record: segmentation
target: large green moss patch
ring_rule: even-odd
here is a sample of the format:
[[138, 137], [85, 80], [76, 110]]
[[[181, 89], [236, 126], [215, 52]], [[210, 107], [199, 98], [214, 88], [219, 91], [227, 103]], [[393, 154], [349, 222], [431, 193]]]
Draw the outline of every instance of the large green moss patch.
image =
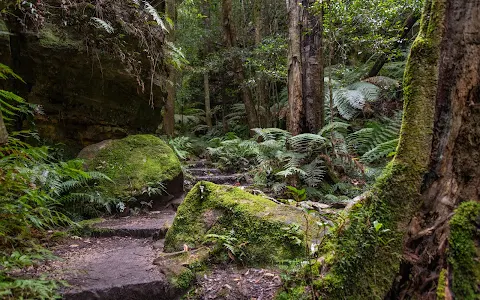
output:
[[452, 289], [454, 294], [457, 299], [467, 299], [469, 300], [480, 299], [480, 219], [480, 202], [471, 201], [463, 203], [459, 206], [450, 222], [450, 226], [451, 232], [449, 241], [448, 262], [451, 267], [452, 273]]
[[79, 157], [85, 159], [86, 165], [89, 170], [94, 170], [101, 171], [112, 179], [112, 182], [105, 183], [101, 186], [101, 190], [107, 195], [118, 199], [127, 200], [132, 197], [136, 197], [153, 193], [155, 188], [158, 188], [160, 183], [165, 183], [173, 180], [182, 174], [180, 162], [170, 147], [161, 139], [152, 135], [132, 135], [123, 139], [117, 140], [109, 140], [96, 144], [87, 147], [80, 152]]
[[[182, 250], [186, 246], [190, 248], [197, 248], [205, 245], [214, 247], [213, 253], [218, 254], [216, 258], [223, 257], [227, 259], [233, 256], [245, 263], [255, 263], [268, 264], [277, 262], [281, 260], [303, 257], [305, 253], [305, 235], [311, 236], [315, 230], [313, 217], [298, 209], [287, 205], [279, 205], [265, 198], [253, 195], [236, 187], [218, 185], [207, 182], [199, 182], [190, 192], [180, 206], [176, 217], [172, 226], [167, 233], [165, 244], [165, 251], [170, 252]], [[307, 219], [309, 226], [308, 232], [306, 229]]]

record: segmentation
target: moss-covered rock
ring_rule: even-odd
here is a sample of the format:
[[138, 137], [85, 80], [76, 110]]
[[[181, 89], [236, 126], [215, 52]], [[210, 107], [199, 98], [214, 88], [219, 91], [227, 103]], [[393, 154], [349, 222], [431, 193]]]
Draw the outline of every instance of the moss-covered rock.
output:
[[112, 182], [103, 183], [100, 188], [106, 196], [124, 200], [128, 200], [132, 198], [139, 200], [155, 200], [155, 204], [160, 205], [164, 197], [158, 197], [157, 189], [163, 184], [169, 194], [175, 194], [183, 192], [183, 175], [180, 163], [178, 159], [170, 147], [161, 139], [152, 135], [133, 135], [119, 140], [108, 140], [86, 147], [79, 153], [78, 157], [84, 159], [87, 169], [101, 171], [112, 179]]
[[[178, 209], [177, 215], [172, 226], [167, 233], [165, 243], [165, 251], [170, 252], [181, 250], [186, 246], [190, 248], [196, 248], [202, 245], [215, 245], [213, 252], [217, 254], [216, 258], [241, 260], [248, 263], [273, 263], [285, 259], [299, 258], [305, 256], [305, 234], [314, 235], [318, 233], [318, 227], [311, 216], [296, 208], [286, 205], [279, 205], [265, 198], [253, 195], [239, 188], [228, 186], [222, 186], [207, 182], [199, 182], [190, 192]], [[308, 231], [306, 225], [308, 219]]]

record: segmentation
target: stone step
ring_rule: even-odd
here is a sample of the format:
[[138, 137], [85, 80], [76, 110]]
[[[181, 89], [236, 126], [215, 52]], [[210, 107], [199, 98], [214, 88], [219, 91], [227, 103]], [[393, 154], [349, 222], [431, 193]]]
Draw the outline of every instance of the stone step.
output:
[[110, 237], [108, 238], [94, 238], [68, 241], [59, 247], [53, 252], [62, 259], [51, 263], [43, 270], [50, 278], [65, 280], [70, 285], [62, 290], [63, 298], [67, 300], [101, 300], [140, 299], [163, 300], [176, 299], [183, 293], [171, 285], [165, 276], [153, 262], [162, 250], [154, 248], [154, 242], [150, 240], [119, 237]]
[[212, 162], [205, 159], [201, 159], [203, 160], [194, 161], [189, 163], [188, 166], [190, 168], [208, 168], [213, 166]]
[[208, 176], [210, 175], [202, 176], [196, 176], [196, 182], [203, 181], [207, 181], [218, 184], [234, 184], [238, 183], [241, 176], [242, 175], [235, 174], [231, 174], [233, 175], [218, 175]]
[[194, 176], [217, 175], [222, 173], [222, 171], [216, 168], [189, 168], [186, 170]]
[[101, 221], [90, 226], [91, 235], [95, 237], [104, 237], [119, 236], [123, 237], [146, 238], [160, 239], [165, 237], [166, 232], [173, 222], [175, 215], [175, 209], [167, 209], [162, 211], [152, 211], [144, 215], [122, 217], [120, 218], [109, 218], [101, 220]]

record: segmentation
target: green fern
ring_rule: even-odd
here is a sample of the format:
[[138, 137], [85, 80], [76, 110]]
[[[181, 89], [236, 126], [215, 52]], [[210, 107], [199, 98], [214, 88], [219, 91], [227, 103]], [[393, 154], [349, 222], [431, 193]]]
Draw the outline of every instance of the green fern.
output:
[[394, 139], [389, 141], [382, 143], [378, 145], [374, 148], [367, 152], [361, 157], [361, 161], [367, 163], [372, 163], [382, 158], [389, 157], [393, 156], [393, 155], [396, 151], [399, 139]]
[[169, 32], [157, 11], [149, 2], [145, 1], [143, 1], [145, 11], [152, 16], [152, 17], [157, 24], [161, 27], [164, 32]]
[[[363, 155], [377, 147], [381, 144], [398, 139], [398, 137], [400, 130], [402, 118], [402, 114], [399, 112], [391, 119], [384, 117], [379, 120], [381, 121], [375, 121], [367, 122], [366, 127], [348, 135], [347, 139], [350, 149], [361, 155]], [[371, 156], [374, 151], [370, 154], [370, 158], [374, 158]]]
[[112, 25], [109, 23], [108, 22], [96, 17], [91, 17], [91, 24], [97, 28], [102, 29], [108, 33], [111, 34], [115, 31]]

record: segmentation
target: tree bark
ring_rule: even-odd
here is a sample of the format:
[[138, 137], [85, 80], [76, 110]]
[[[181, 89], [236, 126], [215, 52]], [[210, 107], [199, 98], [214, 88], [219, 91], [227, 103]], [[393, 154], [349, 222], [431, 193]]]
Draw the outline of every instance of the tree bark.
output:
[[205, 101], [205, 105], [206, 123], [209, 129], [210, 127], [211, 129], [212, 125], [211, 111], [210, 102], [210, 97], [209, 76], [207, 71], [205, 74], [204, 72], [204, 85]]
[[[480, 1], [447, 0], [433, 2], [438, 6], [445, 6], [445, 15], [443, 24], [444, 32], [441, 42], [441, 50], [439, 60], [439, 76], [435, 100], [435, 126], [433, 130], [432, 150], [430, 156], [429, 171], [424, 178], [420, 199], [422, 206], [410, 223], [404, 256], [412, 258], [405, 260], [402, 266], [403, 279], [393, 287], [399, 291], [399, 299], [413, 298], [434, 299], [437, 293], [438, 280], [441, 271], [445, 269], [447, 283], [444, 292], [446, 298], [469, 299], [473, 296], [460, 287], [469, 284], [476, 285], [476, 298], [480, 295], [480, 278], [471, 278], [469, 283], [464, 282], [455, 273], [463, 271], [457, 269], [448, 256], [447, 249], [449, 245], [450, 233], [449, 221], [455, 208], [465, 201], [480, 201], [480, 38]], [[461, 259], [473, 259], [478, 261], [479, 257], [465, 257]], [[432, 277], [437, 279], [427, 280]]]
[[[245, 107], [249, 129], [255, 128], [259, 126], [257, 114], [251, 91], [245, 84], [245, 75], [243, 65], [241, 59], [238, 55], [234, 55], [233, 61], [234, 69], [235, 75], [236, 73], [237, 82], [241, 87], [242, 99]], [[231, 0], [222, 0], [222, 18], [224, 34], [226, 43], [227, 49], [231, 49], [236, 47], [236, 38], [235, 31], [232, 18], [231, 19], [232, 9], [232, 4]]]
[[288, 102], [287, 125], [287, 130], [293, 135], [297, 135], [303, 132], [302, 120], [304, 119], [303, 96], [303, 86], [301, 44], [301, 7], [299, 4], [298, 0], [287, 0], [288, 20], [288, 42], [289, 46], [288, 53]]
[[[261, 128], [269, 127], [271, 117], [270, 116], [270, 105], [268, 99], [267, 81], [261, 76], [257, 80], [257, 95], [259, 111], [258, 112], [258, 121]], [[263, 4], [261, 0], [255, 0], [254, 6], [255, 26], [255, 44], [257, 47], [262, 43], [264, 28], [263, 30], [264, 15]]]
[[0, 112], [0, 146], [5, 145], [8, 141], [8, 132], [4, 122], [3, 117], [1, 111]]
[[[163, 127], [164, 131], [167, 136], [174, 136], [175, 124], [175, 110], [176, 88], [176, 71], [175, 67], [171, 63], [167, 67], [168, 71], [167, 90], [167, 99], [165, 104], [164, 113], [164, 120]], [[166, 0], [165, 5], [165, 12], [166, 16], [170, 18], [175, 25], [176, 17], [176, 9], [175, 0]], [[175, 40], [175, 30], [171, 29], [167, 36], [167, 41], [173, 43]]]
[[302, 0], [303, 6], [302, 22], [303, 26], [302, 41], [303, 77], [302, 75], [305, 125], [304, 131], [312, 133], [316, 133], [324, 126], [324, 69], [323, 64], [324, 60], [323, 55], [323, 10], [316, 16], [310, 9], [312, 0]]
[[295, 135], [305, 132], [317, 133], [324, 123], [324, 88], [323, 77], [324, 73], [323, 62], [323, 47], [322, 43], [323, 27], [323, 17], [321, 12], [317, 17], [310, 9], [311, 0], [288, 0], [289, 30], [288, 85], [289, 113], [287, 117], [287, 130]]
[[[204, 75], [204, 95], [205, 111], [206, 123], [209, 129], [212, 127], [211, 102], [210, 95], [210, 90], [209, 71], [210, 70], [206, 69]], [[205, 16], [204, 21], [205, 36], [208, 37], [209, 30], [211, 25], [210, 18], [210, 12], [209, 1], [205, 0], [202, 3], [202, 8], [204, 16]], [[207, 57], [210, 52], [210, 41], [205, 42], [205, 57]]]
[[[419, 34], [412, 46], [404, 77], [404, 114], [399, 144], [396, 155], [369, 193], [365, 194], [361, 203], [349, 212], [349, 221], [340, 226], [334, 233], [334, 238], [327, 248], [334, 255], [329, 264], [321, 266], [325, 274], [316, 283], [317, 293], [324, 298], [387, 299], [433, 299], [437, 297], [441, 269], [447, 274], [441, 291], [445, 299], [474, 299], [479, 296], [478, 277], [471, 273], [469, 280], [455, 275], [462, 271], [446, 250], [453, 242], [449, 238], [449, 220], [454, 209], [463, 201], [480, 201], [480, 91], [480, 1], [446, 0], [426, 0]], [[480, 249], [476, 248], [462, 257], [478, 263]], [[471, 220], [480, 220], [480, 215], [471, 216]], [[465, 285], [470, 285], [469, 295]]]

